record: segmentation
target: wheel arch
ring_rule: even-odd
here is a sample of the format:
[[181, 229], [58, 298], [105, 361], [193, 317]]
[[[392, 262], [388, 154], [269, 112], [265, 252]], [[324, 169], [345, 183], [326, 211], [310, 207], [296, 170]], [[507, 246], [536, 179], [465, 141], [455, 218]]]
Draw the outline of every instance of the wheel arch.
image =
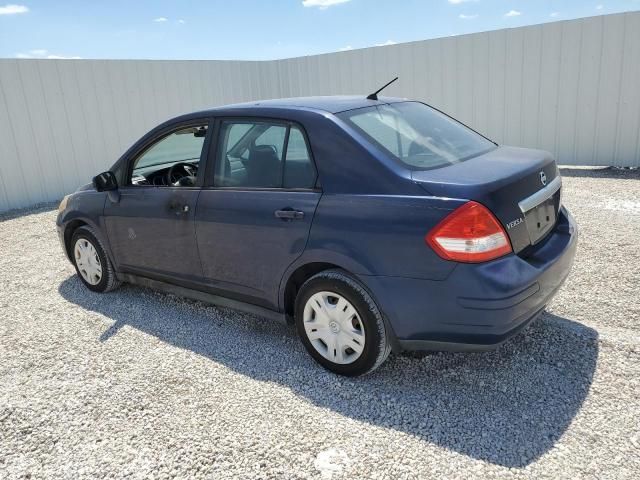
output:
[[65, 252], [70, 260], [72, 258], [71, 245], [71, 240], [75, 231], [79, 228], [83, 226], [88, 226], [89, 224], [83, 220], [79, 219], [75, 219], [70, 221], [65, 225], [64, 232], [64, 240]]
[[62, 224], [65, 251], [70, 261], [72, 261], [71, 246], [71, 240], [75, 231], [79, 228], [84, 227], [89, 227], [93, 233], [103, 245], [106, 254], [113, 266], [117, 265], [114, 261], [113, 255], [110, 249], [110, 245], [102, 231], [101, 228], [89, 219], [82, 216], [74, 216], [70, 218], [65, 218]]
[[285, 274], [286, 281], [282, 282], [280, 297], [280, 304], [288, 323], [293, 323], [293, 316], [296, 296], [299, 289], [309, 278], [323, 271], [336, 269], [342, 271], [359, 283], [367, 292], [371, 297], [380, 311], [388, 333], [391, 346], [393, 352], [399, 352], [400, 348], [392, 325], [382, 306], [371, 289], [366, 283], [362, 281], [362, 277], [340, 264], [326, 261], [310, 261], [306, 262], [300, 262], [294, 267], [290, 267], [286, 276]]
[[289, 274], [281, 292], [281, 304], [288, 322], [292, 321], [294, 312], [295, 300], [300, 287], [310, 278], [318, 273], [326, 270], [335, 269], [345, 270], [344, 268], [333, 263], [317, 261], [319, 262], [310, 262], [301, 264]]

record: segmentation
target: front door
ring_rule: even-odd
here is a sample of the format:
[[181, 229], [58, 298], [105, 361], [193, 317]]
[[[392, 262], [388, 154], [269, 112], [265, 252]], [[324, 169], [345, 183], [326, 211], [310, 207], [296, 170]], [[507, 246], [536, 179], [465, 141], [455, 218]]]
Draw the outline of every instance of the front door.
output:
[[301, 255], [305, 248], [315, 210], [322, 193], [316, 188], [316, 172], [303, 130], [295, 124], [273, 121], [226, 120], [221, 122], [216, 150], [215, 173], [212, 186], [204, 188], [199, 197], [196, 218], [196, 230], [200, 255], [205, 281], [212, 287], [231, 297], [270, 308], [277, 308], [280, 281], [287, 267]]
[[115, 201], [111, 199], [106, 200], [104, 215], [110, 244], [119, 270], [162, 280], [170, 281], [176, 279], [202, 281], [202, 273], [195, 235], [195, 214], [206, 157], [204, 145], [208, 129], [207, 122], [178, 125], [147, 146], [140, 152], [132, 156], [129, 167], [129, 174], [125, 185], [119, 188], [119, 199]]

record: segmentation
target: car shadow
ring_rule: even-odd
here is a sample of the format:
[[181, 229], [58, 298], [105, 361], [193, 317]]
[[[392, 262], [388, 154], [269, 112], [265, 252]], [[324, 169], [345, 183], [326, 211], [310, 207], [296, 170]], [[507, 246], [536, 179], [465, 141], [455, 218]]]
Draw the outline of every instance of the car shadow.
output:
[[97, 312], [113, 321], [100, 336], [100, 342], [107, 342], [124, 327], [130, 327], [154, 336], [171, 345], [188, 350], [257, 380], [279, 383], [319, 406], [357, 420], [407, 433], [417, 438], [477, 459], [508, 467], [524, 467], [551, 449], [566, 430], [580, 409], [592, 382], [598, 356], [597, 331], [581, 324], [547, 313], [523, 332], [493, 352], [471, 354], [437, 353], [418, 358], [393, 355], [377, 370], [368, 376], [357, 378], [342, 378], [325, 371], [306, 354], [293, 328], [279, 323], [138, 287], [127, 285], [112, 293], [102, 295], [89, 292], [73, 275], [60, 284], [59, 293], [68, 301], [90, 311]]

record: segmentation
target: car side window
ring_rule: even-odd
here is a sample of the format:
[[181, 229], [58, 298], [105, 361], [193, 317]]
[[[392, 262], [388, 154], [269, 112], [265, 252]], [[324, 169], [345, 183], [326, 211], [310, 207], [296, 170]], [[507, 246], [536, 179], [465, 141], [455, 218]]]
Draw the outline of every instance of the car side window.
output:
[[284, 171], [284, 188], [313, 188], [315, 184], [316, 174], [314, 166], [303, 134], [298, 127], [292, 126], [289, 134]]
[[198, 169], [207, 129], [207, 125], [199, 125], [180, 129], [166, 136], [154, 143], [135, 159], [132, 168], [129, 184], [135, 186], [145, 185], [162, 186], [195, 186], [198, 173]]
[[[231, 125], [228, 132], [228, 148], [231, 149], [235, 147], [238, 143], [250, 129], [252, 125], [247, 123], [248, 124], [242, 124], [240, 123]], [[242, 153], [241, 158], [248, 159], [248, 149]]]
[[315, 181], [315, 170], [303, 134], [299, 128], [282, 123], [272, 123], [265, 121], [225, 121], [221, 125], [214, 182], [214, 186], [225, 187], [266, 188], [313, 188]]
[[266, 147], [271, 147], [275, 150], [276, 156], [281, 162], [282, 160], [287, 127], [279, 125], [273, 125], [275, 126], [270, 126], [260, 135], [256, 139], [254, 143], [257, 148]]

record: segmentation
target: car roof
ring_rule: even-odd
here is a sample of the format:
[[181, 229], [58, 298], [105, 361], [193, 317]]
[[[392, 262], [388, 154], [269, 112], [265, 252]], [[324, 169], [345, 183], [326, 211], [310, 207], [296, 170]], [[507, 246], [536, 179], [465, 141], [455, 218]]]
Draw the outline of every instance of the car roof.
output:
[[302, 97], [262, 100], [235, 104], [222, 106], [208, 110], [219, 114], [221, 110], [240, 109], [244, 109], [257, 110], [267, 108], [275, 108], [289, 110], [313, 110], [334, 113], [376, 105], [407, 101], [407, 99], [392, 97], [378, 97], [378, 100], [368, 100], [365, 95], [354, 96], [324, 96]]

